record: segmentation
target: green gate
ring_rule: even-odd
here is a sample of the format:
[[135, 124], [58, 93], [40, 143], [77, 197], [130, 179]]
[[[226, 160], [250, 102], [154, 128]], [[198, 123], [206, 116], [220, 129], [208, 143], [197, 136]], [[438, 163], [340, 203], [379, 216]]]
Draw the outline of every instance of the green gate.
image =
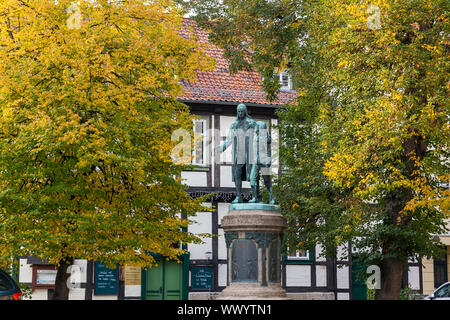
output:
[[189, 255], [183, 255], [180, 259], [180, 263], [173, 261], [167, 261], [163, 258], [159, 256], [155, 257], [157, 265], [142, 271], [141, 296], [142, 300], [188, 300], [188, 286], [189, 264]]

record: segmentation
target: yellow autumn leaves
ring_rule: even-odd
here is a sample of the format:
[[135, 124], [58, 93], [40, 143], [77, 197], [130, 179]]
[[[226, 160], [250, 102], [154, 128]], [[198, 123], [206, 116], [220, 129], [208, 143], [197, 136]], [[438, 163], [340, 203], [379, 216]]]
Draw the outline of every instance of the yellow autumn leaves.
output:
[[[450, 136], [448, 121], [448, 77], [448, 55], [444, 52], [448, 37], [445, 31], [446, 18], [442, 16], [442, 7], [435, 2], [426, 0], [413, 4], [406, 1], [333, 1], [323, 5], [321, 14], [327, 18], [315, 22], [328, 26], [328, 32], [315, 35], [325, 43], [320, 51], [331, 66], [325, 70], [327, 77], [324, 81], [336, 98], [335, 105], [324, 103], [319, 106], [319, 119], [331, 128], [324, 135], [320, 145], [323, 153], [330, 156], [324, 167], [324, 174], [339, 187], [353, 190], [356, 196], [366, 200], [381, 199], [384, 194], [398, 190], [411, 190], [412, 198], [407, 200], [402, 213], [414, 212], [420, 209], [440, 210], [448, 214], [448, 188], [443, 187], [448, 181], [448, 176], [445, 172]], [[367, 28], [368, 14], [379, 14], [380, 28]], [[380, 10], [366, 10], [371, 6], [376, 6]], [[430, 19], [436, 22], [430, 25]]]
[[171, 246], [172, 242], [199, 242], [200, 238], [182, 230], [187, 224], [188, 217], [203, 209], [202, 199], [193, 199], [186, 193], [185, 188], [176, 178], [184, 167], [173, 164], [169, 156], [174, 144], [170, 135], [177, 129], [192, 130], [192, 122], [188, 107], [175, 101], [182, 89], [181, 80], [193, 80], [199, 70], [209, 70], [214, 62], [204, 54], [202, 45], [193, 38], [181, 37], [182, 19], [172, 1], [77, 1], [81, 16], [79, 28], [67, 27], [67, 20], [74, 12], [68, 11], [73, 1], [27, 1], [7, 0], [0, 3], [0, 167], [0, 229], [0, 244], [8, 241], [8, 248], [0, 246], [0, 254], [31, 254], [55, 263], [63, 257], [86, 258], [113, 263], [132, 262], [149, 266], [153, 262], [150, 251], [174, 257], [182, 251]]

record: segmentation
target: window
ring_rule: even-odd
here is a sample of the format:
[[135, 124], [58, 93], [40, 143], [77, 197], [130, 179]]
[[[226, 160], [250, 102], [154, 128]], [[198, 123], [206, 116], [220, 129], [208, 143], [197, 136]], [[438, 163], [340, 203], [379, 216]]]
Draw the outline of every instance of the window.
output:
[[0, 291], [8, 291], [14, 289], [14, 285], [13, 284], [8, 277], [4, 275], [0, 272]]
[[434, 298], [439, 298], [450, 297], [450, 285], [445, 285], [437, 291], [436, 292], [434, 296], [436, 297]]
[[295, 250], [291, 252], [290, 253], [288, 257], [289, 260], [309, 260], [310, 258], [310, 254], [309, 250]]
[[447, 258], [445, 252], [440, 256], [438, 257], [434, 257], [433, 261], [434, 267], [434, 284], [435, 288], [439, 287], [439, 286], [448, 281], [447, 270]]
[[286, 91], [293, 90], [293, 84], [291, 76], [287, 71], [283, 71], [280, 73], [276, 73], [275, 76], [276, 77], [279, 79], [281, 86], [280, 90], [282, 91]]
[[312, 247], [312, 249], [294, 249], [290, 250], [288, 245], [288, 255], [284, 257], [284, 264], [313, 264], [314, 261], [315, 251]]
[[207, 150], [206, 145], [207, 139], [206, 132], [207, 128], [207, 124], [206, 119], [195, 119], [194, 122], [194, 137], [193, 160], [193, 165], [207, 166]]

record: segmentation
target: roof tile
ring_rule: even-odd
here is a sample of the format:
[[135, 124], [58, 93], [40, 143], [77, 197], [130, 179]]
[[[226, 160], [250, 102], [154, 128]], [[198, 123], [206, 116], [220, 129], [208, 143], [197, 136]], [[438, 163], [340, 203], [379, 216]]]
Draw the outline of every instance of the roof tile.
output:
[[184, 94], [178, 97], [179, 100], [186, 101], [219, 101], [223, 102], [263, 104], [277, 106], [286, 104], [297, 97], [296, 91], [281, 91], [275, 101], [269, 102], [266, 98], [266, 94], [263, 89], [261, 76], [255, 71], [240, 71], [234, 74], [229, 73], [229, 63], [223, 56], [223, 50], [208, 41], [208, 32], [200, 28], [192, 19], [184, 18], [181, 32], [182, 36], [189, 37], [189, 29], [193, 32], [200, 42], [207, 45], [206, 54], [216, 60], [216, 68], [212, 71], [198, 72], [196, 82], [191, 82], [183, 81]]

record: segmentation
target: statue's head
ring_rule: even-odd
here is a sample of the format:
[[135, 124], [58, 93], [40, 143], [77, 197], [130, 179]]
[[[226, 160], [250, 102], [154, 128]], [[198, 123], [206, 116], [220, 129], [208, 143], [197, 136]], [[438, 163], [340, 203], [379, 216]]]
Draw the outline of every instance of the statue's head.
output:
[[237, 106], [237, 116], [239, 120], [241, 120], [248, 116], [247, 112], [247, 108], [245, 104], [242, 103]]

